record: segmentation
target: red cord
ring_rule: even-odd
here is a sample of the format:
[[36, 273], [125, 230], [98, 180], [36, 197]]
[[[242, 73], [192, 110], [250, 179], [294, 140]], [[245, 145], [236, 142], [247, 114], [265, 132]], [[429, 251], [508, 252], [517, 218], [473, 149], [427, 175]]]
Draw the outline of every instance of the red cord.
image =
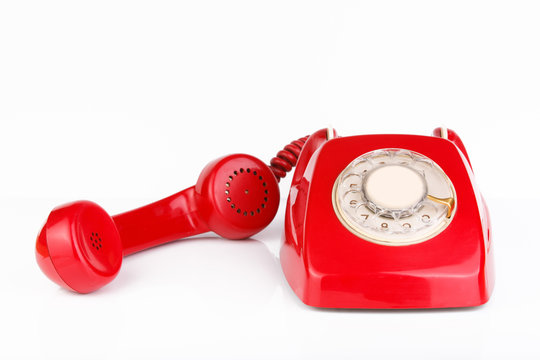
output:
[[306, 136], [294, 141], [293, 141], [277, 153], [276, 157], [272, 158], [270, 162], [270, 168], [276, 177], [278, 182], [286, 176], [287, 172], [291, 171], [294, 166], [296, 166], [298, 158], [303, 147], [305, 143], [309, 136]]

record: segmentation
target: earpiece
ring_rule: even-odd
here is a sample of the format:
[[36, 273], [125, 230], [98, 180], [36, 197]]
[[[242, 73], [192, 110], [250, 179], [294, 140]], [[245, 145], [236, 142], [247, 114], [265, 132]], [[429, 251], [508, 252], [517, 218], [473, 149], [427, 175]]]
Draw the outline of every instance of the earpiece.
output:
[[253, 156], [242, 154], [234, 154], [214, 160], [205, 167], [195, 185], [169, 197], [137, 209], [111, 217], [97, 204], [87, 201], [79, 201], [59, 206], [52, 211], [38, 236], [36, 244], [36, 258], [41, 269], [49, 278], [61, 286], [79, 293], [87, 293], [97, 290], [114, 279], [121, 266], [123, 256], [171, 241], [210, 231], [229, 239], [244, 239], [258, 233], [272, 221], [277, 211], [280, 197], [277, 179], [269, 166]]

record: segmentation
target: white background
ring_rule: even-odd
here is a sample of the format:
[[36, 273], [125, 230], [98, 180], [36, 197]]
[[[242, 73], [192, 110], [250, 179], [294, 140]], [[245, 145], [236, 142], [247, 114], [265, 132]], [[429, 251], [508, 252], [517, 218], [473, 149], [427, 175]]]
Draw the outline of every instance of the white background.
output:
[[[0, 6], [0, 294], [0, 358], [104, 359], [133, 358], [247, 359], [304, 358], [538, 358], [540, 282], [538, 278], [538, 203], [540, 199], [538, 153], [540, 110], [540, 3], [533, 1], [325, 1], [89, 1], [1, 1]], [[285, 143], [331, 124], [344, 136], [368, 133], [395, 133], [428, 134], [441, 123], [458, 131], [468, 148], [479, 183], [492, 212], [497, 274], [495, 291], [488, 305], [471, 309], [416, 311], [367, 311], [319, 310], [302, 305], [287, 285], [277, 258], [283, 224], [283, 208], [290, 182], [282, 182], [282, 209], [270, 227], [246, 242], [225, 241], [211, 234], [196, 239], [179, 241], [126, 258], [116, 281], [94, 294], [79, 296], [59, 288], [42, 275], [34, 260], [34, 238], [53, 206], [76, 199], [92, 199], [112, 214], [130, 209], [192, 186], [205, 163], [225, 153], [246, 152], [268, 161]]]

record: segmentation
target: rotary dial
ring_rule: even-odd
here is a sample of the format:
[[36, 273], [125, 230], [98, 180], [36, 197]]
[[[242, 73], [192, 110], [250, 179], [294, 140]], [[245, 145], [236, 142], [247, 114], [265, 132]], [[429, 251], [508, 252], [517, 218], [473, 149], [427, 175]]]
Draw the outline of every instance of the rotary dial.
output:
[[341, 222], [353, 233], [366, 240], [385, 245], [408, 245], [428, 240], [442, 231], [451, 221], [456, 208], [455, 190], [450, 180], [439, 166], [432, 160], [418, 153], [402, 149], [381, 149], [364, 154], [347, 166], [335, 182], [333, 194], [334, 208]]

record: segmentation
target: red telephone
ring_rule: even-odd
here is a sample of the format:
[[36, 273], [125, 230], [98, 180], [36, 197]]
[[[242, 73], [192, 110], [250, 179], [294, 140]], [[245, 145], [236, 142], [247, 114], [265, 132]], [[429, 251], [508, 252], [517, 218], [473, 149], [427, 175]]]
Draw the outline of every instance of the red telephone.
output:
[[272, 159], [270, 167], [250, 155], [231, 155], [212, 162], [203, 171], [196, 185], [161, 201], [111, 218], [96, 204], [84, 201], [64, 205], [53, 210], [37, 239], [36, 252], [38, 263], [47, 276], [62, 286], [81, 293], [94, 291], [112, 280], [119, 270], [123, 256], [166, 242], [209, 231], [231, 239], [247, 238], [261, 230], [273, 220], [279, 204], [278, 181], [296, 165], [286, 209], [284, 240], [280, 255], [283, 271], [291, 287], [303, 302], [311, 306], [337, 308], [430, 308], [476, 306], [488, 301], [493, 288], [493, 256], [488, 209], [477, 188], [466, 150], [455, 132], [438, 127], [432, 136], [394, 135], [366, 135], [338, 138], [333, 130], [323, 129], [289, 144]]

